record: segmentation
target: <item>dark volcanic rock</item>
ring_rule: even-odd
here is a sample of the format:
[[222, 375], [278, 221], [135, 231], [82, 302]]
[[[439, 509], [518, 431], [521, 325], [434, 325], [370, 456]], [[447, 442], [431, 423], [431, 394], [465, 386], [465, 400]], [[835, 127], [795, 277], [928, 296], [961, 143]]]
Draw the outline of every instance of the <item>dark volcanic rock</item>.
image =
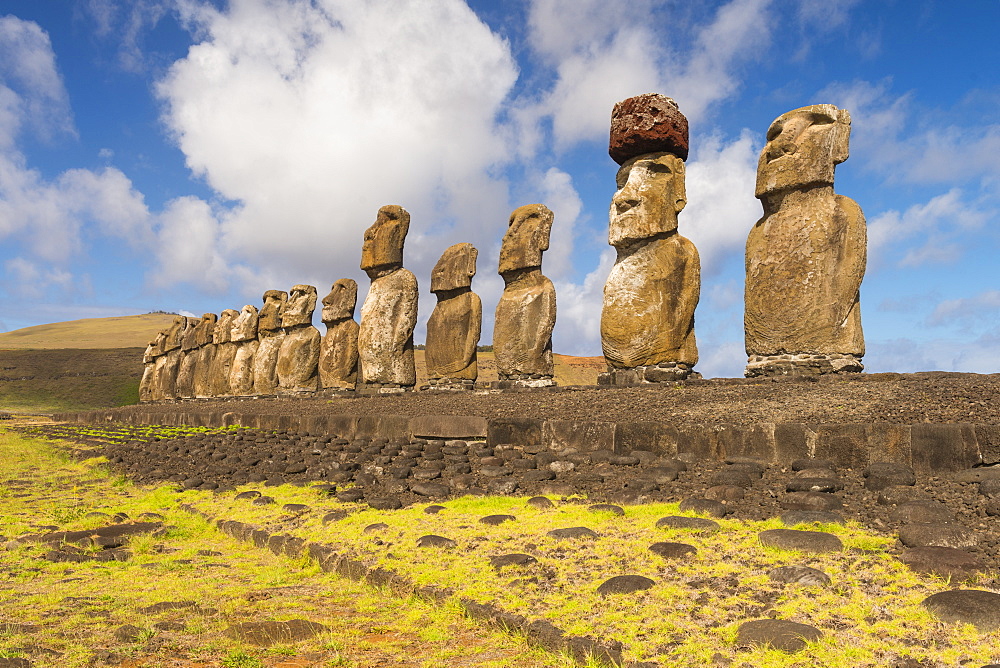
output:
[[505, 566], [527, 566], [538, 562], [536, 558], [530, 555], [521, 553], [514, 553], [490, 557], [491, 567], [498, 571]]
[[922, 603], [934, 616], [946, 622], [971, 624], [977, 627], [980, 631], [989, 632], [1000, 629], [1000, 594], [981, 590], [952, 590], [935, 594], [925, 599]]
[[830, 577], [826, 574], [819, 570], [811, 567], [798, 565], [790, 565], [776, 568], [768, 572], [768, 576], [772, 581], [791, 584], [798, 584], [810, 586], [822, 586], [830, 583]]
[[839, 514], [828, 511], [810, 511], [794, 510], [783, 513], [780, 517], [781, 522], [787, 526], [794, 526], [800, 524], [811, 524], [815, 523], [826, 524], [836, 524], [845, 525], [845, 519]]
[[615, 594], [627, 594], [648, 589], [654, 586], [655, 582], [651, 579], [640, 575], [619, 575], [611, 578], [600, 585], [597, 590], [598, 594], [604, 596]]
[[452, 548], [458, 546], [455, 541], [442, 536], [431, 534], [420, 536], [417, 540], [417, 547]]
[[696, 498], [692, 497], [684, 500], [679, 504], [679, 509], [683, 512], [692, 512], [717, 518], [722, 518], [729, 514], [730, 510], [726, 505], [718, 501], [702, 498]]
[[567, 528], [550, 530], [546, 535], [556, 539], [597, 538], [598, 534], [586, 527], [571, 527]]
[[712, 520], [704, 518], [677, 516], [668, 516], [658, 519], [655, 527], [662, 528], [676, 528], [689, 530], [699, 532], [705, 532], [714, 533], [720, 529], [720, 525], [716, 522]]
[[658, 542], [650, 545], [649, 550], [661, 557], [668, 559], [675, 559], [690, 556], [696, 554], [697, 550], [694, 546], [683, 543], [669, 542]]
[[747, 622], [740, 625], [737, 632], [736, 643], [737, 647], [764, 646], [787, 652], [796, 652], [805, 648], [807, 642], [818, 640], [823, 634], [813, 626], [782, 620], [767, 619]]
[[976, 532], [961, 526], [953, 524], [931, 524], [910, 524], [902, 527], [898, 534], [900, 542], [907, 547], [947, 547], [959, 549], [974, 547], [978, 544], [978, 537]]
[[329, 631], [328, 627], [322, 624], [301, 619], [283, 621], [248, 622], [232, 625], [224, 632], [227, 637], [254, 645], [265, 647], [279, 643], [290, 643], [308, 639], [314, 636]]
[[483, 517], [479, 519], [479, 523], [494, 526], [510, 521], [515, 521], [516, 517], [512, 515], [500, 514], [496, 514]]
[[916, 572], [928, 574], [933, 574], [958, 581], [969, 579], [984, 568], [982, 561], [974, 555], [964, 550], [947, 547], [917, 547], [903, 550], [898, 559]]
[[838, 552], [843, 550], [843, 544], [837, 536], [823, 532], [786, 529], [774, 529], [760, 532], [758, 536], [763, 546], [814, 553]]

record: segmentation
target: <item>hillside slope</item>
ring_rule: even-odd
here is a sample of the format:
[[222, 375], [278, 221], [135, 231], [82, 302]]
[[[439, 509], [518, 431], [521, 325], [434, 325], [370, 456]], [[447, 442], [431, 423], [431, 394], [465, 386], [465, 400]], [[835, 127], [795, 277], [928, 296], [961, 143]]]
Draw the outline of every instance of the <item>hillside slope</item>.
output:
[[39, 325], [0, 334], [0, 350], [49, 349], [99, 349], [145, 347], [160, 331], [169, 327], [176, 316], [168, 314], [152, 313], [142, 315], [102, 318], [93, 318]]

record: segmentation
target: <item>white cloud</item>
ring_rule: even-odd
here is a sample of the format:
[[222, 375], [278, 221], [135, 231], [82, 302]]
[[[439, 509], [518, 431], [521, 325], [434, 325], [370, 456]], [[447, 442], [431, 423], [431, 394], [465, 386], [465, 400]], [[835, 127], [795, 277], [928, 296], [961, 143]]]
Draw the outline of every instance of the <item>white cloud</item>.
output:
[[71, 294], [75, 292], [73, 275], [66, 271], [57, 268], [43, 267], [32, 261], [23, 257], [14, 257], [4, 263], [5, 270], [9, 278], [6, 282], [10, 291], [23, 298], [30, 299], [41, 299], [51, 287], [63, 292]]
[[957, 324], [968, 329], [980, 323], [996, 323], [1000, 313], [1000, 290], [993, 289], [984, 291], [972, 297], [944, 300], [938, 303], [927, 319], [927, 324], [931, 326], [953, 325]]
[[986, 333], [971, 341], [965, 340], [940, 338], [922, 341], [904, 337], [890, 340], [868, 341], [865, 362], [867, 372], [889, 371], [907, 373], [935, 370], [965, 372], [1000, 373], [1000, 331], [995, 330]]
[[174, 284], [184, 283], [198, 287], [206, 291], [220, 291], [227, 287], [230, 277], [230, 270], [221, 256], [219, 246], [220, 226], [210, 207], [203, 201], [194, 197], [181, 197], [169, 202], [160, 216], [156, 244], [159, 266], [151, 273], [150, 280], [155, 287], [168, 287]]
[[554, 220], [550, 237], [550, 245], [544, 260], [545, 274], [554, 280], [573, 274], [573, 253], [577, 222], [583, 207], [581, 199], [574, 186], [570, 175], [552, 166], [539, 180], [540, 202], [544, 203], [554, 213]]
[[600, 319], [603, 306], [603, 290], [609, 274], [614, 264], [616, 255], [612, 248], [601, 253], [599, 266], [586, 275], [581, 285], [567, 281], [554, 281], [557, 295], [557, 324], [553, 334], [553, 349], [561, 354], [588, 356], [597, 356], [602, 355], [600, 332]]

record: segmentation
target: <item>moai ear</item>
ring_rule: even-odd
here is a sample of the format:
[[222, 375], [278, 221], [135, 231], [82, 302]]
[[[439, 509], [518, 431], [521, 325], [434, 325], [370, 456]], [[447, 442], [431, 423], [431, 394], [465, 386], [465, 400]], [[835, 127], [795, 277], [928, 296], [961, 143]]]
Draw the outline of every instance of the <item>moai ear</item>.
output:
[[470, 278], [475, 276], [477, 270], [476, 268], [478, 253], [478, 249], [471, 245], [467, 254], [468, 264], [467, 273]]
[[675, 199], [674, 204], [674, 209], [676, 213], [680, 213], [685, 207], [687, 202], [686, 195], [686, 178], [684, 161], [675, 156], [671, 166], [674, 176], [673, 190]]
[[849, 156], [849, 142], [851, 127], [851, 117], [849, 111], [845, 109], [840, 109], [837, 113], [837, 120], [834, 126], [834, 131], [832, 150], [832, 157], [834, 164], [839, 164], [847, 160]]

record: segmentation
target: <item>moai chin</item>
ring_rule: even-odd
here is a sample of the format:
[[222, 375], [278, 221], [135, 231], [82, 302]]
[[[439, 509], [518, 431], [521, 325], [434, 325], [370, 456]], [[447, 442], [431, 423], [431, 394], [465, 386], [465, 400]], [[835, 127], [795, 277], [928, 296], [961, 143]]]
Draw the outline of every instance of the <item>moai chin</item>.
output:
[[197, 323], [195, 327], [195, 339], [197, 346], [197, 360], [194, 373], [194, 396], [198, 398], [207, 398], [211, 396], [212, 389], [211, 372], [215, 351], [215, 347], [213, 343], [214, 331], [217, 321], [217, 316], [213, 313], [205, 313]]
[[182, 336], [187, 324], [187, 318], [183, 316], [178, 316], [167, 331], [163, 345], [164, 356], [157, 363], [156, 375], [158, 383], [158, 394], [160, 399], [177, 399], [176, 382], [182, 356], [181, 347]]
[[476, 272], [477, 249], [468, 243], [458, 243], [446, 249], [432, 271], [430, 291], [436, 295], [438, 301], [427, 323], [427, 332], [425, 358], [430, 387], [438, 389], [472, 389], [478, 376], [477, 346], [480, 338], [482, 322], [482, 306], [480, 298], [471, 291], [472, 278]]
[[235, 396], [245, 396], [252, 395], [254, 391], [253, 374], [254, 357], [258, 348], [258, 327], [259, 315], [255, 306], [245, 305], [233, 322], [231, 333], [231, 339], [237, 348], [232, 362], [230, 374], [230, 393]]
[[211, 396], [216, 397], [231, 396], [230, 379], [233, 361], [236, 354], [237, 344], [232, 341], [232, 324], [239, 315], [239, 312], [233, 309], [226, 309], [221, 312], [213, 331], [213, 343], [214, 351], [210, 369], [210, 376], [209, 380]]
[[693, 318], [700, 294], [700, 259], [695, 245], [678, 233], [678, 215], [687, 204], [684, 160], [688, 154], [688, 122], [672, 99], [658, 94], [645, 94], [616, 103], [612, 115], [609, 155], [620, 165], [616, 178], [617, 188], [609, 211], [609, 243], [617, 249], [617, 258], [605, 285], [601, 325], [602, 347], [609, 371], [598, 378], [600, 384], [627, 384], [669, 382], [699, 375], [692, 370], [698, 360]]
[[181, 357], [175, 387], [175, 393], [178, 398], [191, 398], [195, 396], [194, 388], [195, 374], [198, 358], [196, 329], [199, 320], [195, 318], [187, 318], [184, 330], [181, 335]]
[[280, 394], [295, 394], [314, 393], [318, 388], [318, 368], [321, 336], [319, 332], [311, 323], [317, 300], [317, 289], [310, 285], [296, 285], [291, 288], [281, 317], [281, 321], [285, 334], [280, 346], [277, 363], [277, 371]]
[[288, 297], [287, 292], [276, 290], [267, 290], [263, 296], [263, 305], [259, 312], [258, 327], [258, 348], [254, 358], [253, 369], [253, 391], [255, 395], [269, 395], [276, 394], [278, 388], [277, 361], [284, 334], [281, 324], [282, 313]]
[[554, 386], [554, 372], [551, 337], [556, 317], [556, 295], [552, 282], [541, 273], [542, 253], [549, 248], [549, 239], [554, 216], [548, 208], [540, 203], [520, 207], [512, 212], [501, 247], [498, 270], [505, 283], [505, 288], [496, 308], [493, 343], [498, 375], [502, 384], [530, 387]]
[[358, 346], [363, 383], [382, 392], [400, 392], [414, 387], [416, 380], [413, 346], [413, 333], [417, 316], [418, 288], [415, 276], [402, 267], [403, 247], [410, 220], [408, 212], [398, 205], [388, 205], [380, 208], [375, 222], [365, 232], [360, 266], [368, 275], [372, 282], [366, 299], [362, 307]]
[[353, 279], [345, 278], [334, 282], [329, 293], [323, 298], [321, 318], [327, 329], [321, 343], [319, 363], [320, 388], [324, 390], [337, 391], [354, 390], [357, 382], [359, 356], [358, 351], [359, 325], [354, 319], [357, 296], [357, 284]]
[[779, 375], [806, 375], [862, 371], [865, 348], [860, 315], [859, 290], [865, 272], [867, 238], [865, 217], [856, 202], [833, 191], [835, 166], [849, 158], [850, 113], [827, 103], [795, 109], [777, 118], [769, 127], [766, 143], [759, 160], [755, 195], [763, 205], [763, 215], [749, 233], [746, 249], [745, 318], [746, 376]]

